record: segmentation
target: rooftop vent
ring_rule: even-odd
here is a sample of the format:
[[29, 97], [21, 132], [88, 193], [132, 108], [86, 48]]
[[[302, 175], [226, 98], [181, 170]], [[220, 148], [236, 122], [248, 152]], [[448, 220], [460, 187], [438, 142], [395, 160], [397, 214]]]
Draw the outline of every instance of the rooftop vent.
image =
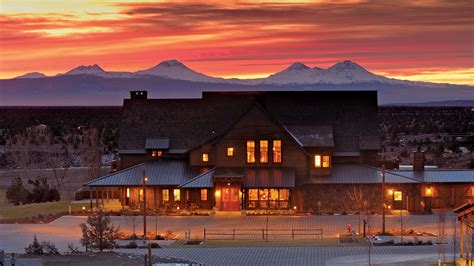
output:
[[130, 95], [131, 99], [147, 99], [147, 91], [130, 91]]

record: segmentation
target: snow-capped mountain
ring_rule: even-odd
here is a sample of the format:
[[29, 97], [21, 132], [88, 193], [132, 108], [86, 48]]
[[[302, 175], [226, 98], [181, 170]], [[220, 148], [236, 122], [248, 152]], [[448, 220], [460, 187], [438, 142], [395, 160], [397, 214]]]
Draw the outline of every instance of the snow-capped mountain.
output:
[[211, 77], [195, 71], [189, 68], [182, 63], [176, 60], [168, 60], [162, 62], [155, 66], [151, 68], [135, 72], [135, 74], [140, 75], [150, 75], [169, 78], [174, 79], [191, 81], [200, 82], [213, 82], [211, 83], [220, 82], [225, 82], [226, 80], [221, 78], [217, 78]]
[[86, 66], [82, 65], [70, 70], [62, 75], [79, 75], [83, 74], [90, 75], [94, 75], [106, 73], [99, 65], [95, 64], [94, 65], [90, 65]]
[[255, 80], [256, 83], [271, 84], [281, 84], [279, 85], [295, 84], [303, 85], [310, 84], [346, 84], [368, 82], [372, 82], [376, 81], [381, 82], [390, 83], [391, 80], [382, 76], [376, 75], [368, 71], [356, 63], [349, 61], [344, 61], [336, 64], [327, 69], [317, 67], [311, 68], [299, 62], [294, 63], [287, 68], [266, 78]]
[[15, 77], [14, 79], [31, 78], [39, 78], [48, 77], [44, 74], [39, 72], [30, 72], [32, 73], [27, 73], [23, 75]]

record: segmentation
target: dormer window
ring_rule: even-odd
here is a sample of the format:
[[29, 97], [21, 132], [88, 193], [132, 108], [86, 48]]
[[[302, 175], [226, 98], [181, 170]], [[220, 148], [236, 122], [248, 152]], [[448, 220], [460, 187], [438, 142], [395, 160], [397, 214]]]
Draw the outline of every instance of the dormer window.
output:
[[321, 167], [321, 155], [315, 155], [314, 158], [314, 167], [319, 168]]
[[323, 155], [322, 158], [322, 167], [325, 168], [329, 168], [330, 166], [330, 156], [328, 155]]
[[314, 167], [317, 168], [321, 168], [321, 167], [325, 168], [329, 168], [330, 166], [330, 156], [328, 155], [320, 155], [318, 154], [314, 156]]
[[209, 161], [209, 153], [202, 153], [202, 162], [204, 163], [208, 163]]
[[163, 155], [163, 151], [159, 150], [153, 150], [151, 153], [152, 157], [162, 157]]

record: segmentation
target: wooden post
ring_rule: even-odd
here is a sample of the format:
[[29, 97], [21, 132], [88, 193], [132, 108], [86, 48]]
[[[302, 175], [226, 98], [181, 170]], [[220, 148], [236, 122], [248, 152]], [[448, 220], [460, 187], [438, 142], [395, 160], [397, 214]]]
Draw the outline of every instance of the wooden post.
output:
[[459, 218], [460, 228], [460, 258], [464, 258], [464, 236], [463, 227], [462, 218]]
[[156, 186], [153, 187], [154, 193], [154, 206], [155, 212], [159, 211], [156, 209], [158, 209], [157, 206], [157, 190]]
[[108, 187], [106, 187], [106, 202], [109, 203], [109, 192], [110, 192]]
[[99, 202], [98, 195], [99, 189], [97, 186], [95, 191], [96, 195], [96, 208], [98, 208]]
[[90, 210], [92, 210], [93, 206], [92, 199], [93, 201], [92, 188], [93, 187], [89, 187], [89, 191], [90, 205]]

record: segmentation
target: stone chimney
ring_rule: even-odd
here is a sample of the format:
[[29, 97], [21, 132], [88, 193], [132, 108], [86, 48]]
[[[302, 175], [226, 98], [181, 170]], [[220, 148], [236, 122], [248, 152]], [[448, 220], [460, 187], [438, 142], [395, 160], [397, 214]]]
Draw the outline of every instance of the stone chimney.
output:
[[147, 97], [147, 91], [130, 91], [130, 95], [131, 99], [145, 99], [146, 101]]
[[424, 151], [421, 151], [421, 147], [418, 147], [416, 151], [413, 154], [413, 170], [416, 171], [424, 171], [425, 165], [425, 155]]

